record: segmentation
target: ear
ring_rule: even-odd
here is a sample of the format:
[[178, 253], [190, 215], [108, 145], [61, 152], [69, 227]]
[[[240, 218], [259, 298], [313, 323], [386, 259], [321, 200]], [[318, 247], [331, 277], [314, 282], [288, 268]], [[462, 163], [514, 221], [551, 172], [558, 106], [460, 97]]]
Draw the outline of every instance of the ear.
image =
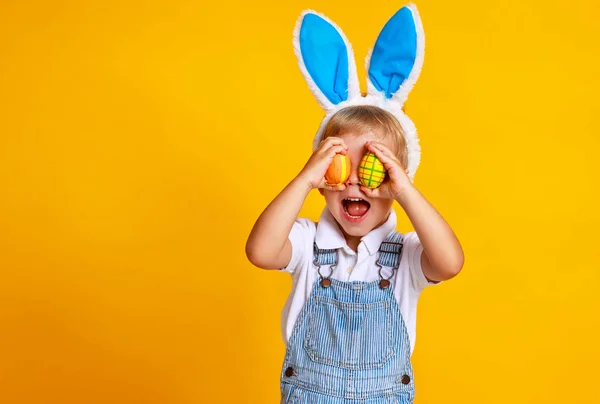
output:
[[398, 11], [386, 24], [379, 35], [373, 48], [366, 59], [366, 69], [368, 73], [367, 84], [369, 95], [383, 94], [386, 99], [394, 98], [402, 107], [419, 76], [422, 67], [424, 55], [424, 32], [417, 9], [414, 4], [409, 4]]
[[319, 103], [326, 111], [331, 109], [337, 104], [360, 95], [360, 91], [352, 47], [339, 27], [323, 15], [311, 10], [306, 10], [300, 16], [295, 27], [293, 42], [295, 51], [302, 73], [306, 80], [311, 91]]

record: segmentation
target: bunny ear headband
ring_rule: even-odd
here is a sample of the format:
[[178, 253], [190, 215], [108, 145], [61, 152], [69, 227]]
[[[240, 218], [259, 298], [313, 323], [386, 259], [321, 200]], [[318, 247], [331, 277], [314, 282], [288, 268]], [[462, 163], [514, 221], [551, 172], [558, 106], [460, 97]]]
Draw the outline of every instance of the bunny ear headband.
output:
[[361, 96], [352, 47], [341, 29], [333, 22], [323, 15], [312, 10], [303, 11], [296, 24], [293, 41], [295, 51], [302, 73], [314, 95], [326, 114], [313, 141], [313, 152], [319, 146], [325, 126], [333, 114], [344, 107], [356, 105], [372, 105], [377, 106], [389, 112], [397, 118], [404, 132], [408, 154], [408, 175], [412, 183], [420, 161], [420, 149], [415, 125], [402, 110], [404, 104], [420, 73], [424, 55], [424, 33], [416, 6], [411, 3], [396, 12], [386, 24], [380, 33], [373, 48], [366, 58], [367, 82], [368, 94]]

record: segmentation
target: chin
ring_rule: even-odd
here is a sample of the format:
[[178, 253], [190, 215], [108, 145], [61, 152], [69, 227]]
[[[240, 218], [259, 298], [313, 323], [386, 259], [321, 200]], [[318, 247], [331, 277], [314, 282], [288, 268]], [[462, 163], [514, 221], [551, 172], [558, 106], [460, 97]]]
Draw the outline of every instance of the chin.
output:
[[369, 233], [372, 229], [368, 228], [364, 229], [350, 228], [343, 226], [342, 227], [347, 235], [357, 237], [362, 237]]

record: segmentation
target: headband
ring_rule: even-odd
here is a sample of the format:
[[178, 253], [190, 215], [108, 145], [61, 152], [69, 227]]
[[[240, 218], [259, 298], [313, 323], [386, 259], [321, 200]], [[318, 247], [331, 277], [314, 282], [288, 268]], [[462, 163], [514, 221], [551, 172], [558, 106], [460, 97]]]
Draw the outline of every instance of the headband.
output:
[[412, 183], [420, 161], [420, 148], [416, 128], [412, 120], [401, 110], [419, 75], [422, 67], [424, 54], [424, 32], [415, 4], [408, 4], [393, 15], [382, 29], [373, 47], [366, 56], [367, 87], [368, 91], [365, 97], [361, 94], [352, 47], [342, 30], [332, 21], [325, 16], [312, 10], [306, 10], [302, 12], [295, 26], [293, 40], [294, 48], [301, 71], [312, 93], [326, 113], [313, 140], [313, 152], [321, 142], [323, 132], [329, 120], [336, 112], [345, 107], [359, 105], [371, 105], [379, 107], [389, 112], [398, 119], [404, 133], [408, 157], [408, 176]]

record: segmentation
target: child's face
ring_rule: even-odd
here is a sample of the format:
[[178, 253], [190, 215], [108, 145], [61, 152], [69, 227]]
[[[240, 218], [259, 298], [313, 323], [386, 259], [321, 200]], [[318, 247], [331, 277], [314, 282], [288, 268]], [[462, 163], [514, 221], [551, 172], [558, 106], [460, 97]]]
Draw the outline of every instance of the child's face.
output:
[[[360, 189], [358, 174], [359, 163], [366, 152], [365, 143], [370, 140], [378, 141], [384, 144], [393, 151], [395, 147], [390, 137], [382, 138], [376, 136], [371, 132], [357, 134], [346, 134], [340, 136], [348, 147], [348, 155], [351, 161], [351, 172], [346, 184], [346, 188], [342, 191], [319, 189], [320, 193], [324, 196], [329, 210], [340, 226], [347, 240], [352, 237], [361, 237], [384, 223], [387, 219], [394, 200], [381, 198], [368, 198]], [[367, 202], [368, 210], [359, 218], [352, 218], [347, 212], [347, 204], [343, 201], [348, 198], [359, 198]], [[361, 210], [353, 210], [354, 214]], [[358, 208], [355, 204], [352, 208]]]

